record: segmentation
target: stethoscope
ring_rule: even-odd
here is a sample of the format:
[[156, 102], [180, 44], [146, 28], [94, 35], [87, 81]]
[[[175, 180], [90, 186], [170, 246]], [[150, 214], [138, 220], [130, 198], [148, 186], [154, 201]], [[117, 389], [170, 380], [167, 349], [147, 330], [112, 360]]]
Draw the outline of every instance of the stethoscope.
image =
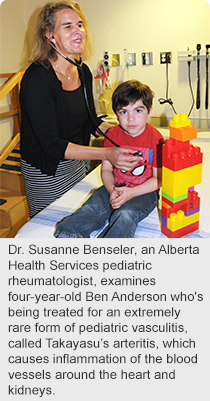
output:
[[[77, 67], [79, 76], [82, 86], [86, 105], [90, 118], [93, 123], [96, 130], [109, 141], [116, 147], [120, 147], [120, 145], [119, 145], [111, 139], [98, 127], [90, 108], [88, 98], [87, 92], [85, 79], [82, 68], [82, 60], [81, 56], [79, 60], [75, 59], [74, 60], [74, 61], [66, 56], [57, 49], [51, 41], [50, 39], [54, 39], [54, 35], [49, 39], [50, 44], [54, 50], [58, 53], [71, 64]], [[142, 154], [140, 151], [137, 151], [131, 155], [135, 156], [142, 156]], [[144, 162], [146, 163], [141, 163], [141, 165], [146, 165], [151, 163]]]

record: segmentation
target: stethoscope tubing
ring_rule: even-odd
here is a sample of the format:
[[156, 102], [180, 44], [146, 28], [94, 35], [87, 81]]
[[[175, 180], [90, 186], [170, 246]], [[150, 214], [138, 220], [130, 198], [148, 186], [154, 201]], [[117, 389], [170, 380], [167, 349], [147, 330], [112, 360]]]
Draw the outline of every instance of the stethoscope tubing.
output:
[[[88, 99], [86, 84], [84, 74], [82, 68], [82, 59], [80, 56], [80, 60], [76, 60], [76, 58], [74, 61], [70, 59], [59, 51], [57, 49], [51, 41], [50, 42], [51, 46], [53, 47], [56, 52], [57, 52], [70, 63], [77, 67], [80, 80], [82, 85], [84, 96], [85, 101], [88, 112], [92, 122], [96, 130], [97, 131], [103, 136], [116, 147], [120, 147], [120, 145], [118, 144], [110, 138], [99, 128], [91, 111], [91, 110]], [[144, 162], [146, 163], [141, 163], [141, 165], [147, 165], [152, 163], [148, 163]]]

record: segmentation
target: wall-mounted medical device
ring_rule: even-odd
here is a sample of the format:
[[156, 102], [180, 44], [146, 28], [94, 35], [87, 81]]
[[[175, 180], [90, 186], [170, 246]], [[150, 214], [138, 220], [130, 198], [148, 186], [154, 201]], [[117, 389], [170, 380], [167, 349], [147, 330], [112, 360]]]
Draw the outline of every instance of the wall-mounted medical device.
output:
[[197, 65], [197, 78], [196, 99], [196, 109], [200, 109], [201, 105], [200, 88], [200, 72], [201, 66], [200, 62], [205, 60], [206, 76], [206, 81], [205, 102], [205, 109], [207, 110], [209, 106], [209, 81], [208, 83], [209, 75], [209, 61], [210, 55], [209, 51], [210, 47], [210, 44], [206, 44], [203, 49], [200, 43], [196, 45], [196, 50], [190, 50], [189, 48], [185, 51], [180, 51], [177, 53], [179, 62], [187, 62], [190, 69], [190, 63], [196, 61]]
[[[197, 59], [197, 50], [187, 50], [183, 51], [178, 51], [177, 53], [177, 57], [179, 62], [196, 61]], [[205, 49], [201, 49], [200, 52], [199, 56], [200, 60], [205, 60], [206, 58], [206, 53]]]

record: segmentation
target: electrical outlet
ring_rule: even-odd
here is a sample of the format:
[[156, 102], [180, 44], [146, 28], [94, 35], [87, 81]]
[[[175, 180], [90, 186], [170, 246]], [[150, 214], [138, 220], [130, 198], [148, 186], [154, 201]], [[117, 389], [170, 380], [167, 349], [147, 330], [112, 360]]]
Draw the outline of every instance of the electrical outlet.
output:
[[160, 55], [160, 63], [163, 64], [167, 64], [171, 63], [172, 57], [172, 52], [161, 52]]
[[127, 53], [127, 59], [129, 66], [133, 66], [136, 65], [136, 53]]
[[120, 54], [112, 54], [112, 66], [120, 66]]
[[141, 54], [142, 58], [142, 65], [153, 65], [153, 53], [151, 52], [145, 52], [147, 53], [143, 53]]

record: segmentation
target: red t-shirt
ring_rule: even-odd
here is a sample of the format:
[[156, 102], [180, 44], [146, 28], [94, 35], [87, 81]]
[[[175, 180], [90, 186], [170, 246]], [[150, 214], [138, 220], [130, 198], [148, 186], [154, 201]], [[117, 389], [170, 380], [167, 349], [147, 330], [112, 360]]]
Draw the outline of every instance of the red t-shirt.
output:
[[[159, 132], [159, 131], [147, 123], [145, 129], [143, 133], [135, 137], [133, 137], [128, 134], [118, 125], [114, 127], [109, 130], [107, 136], [111, 139], [121, 147], [129, 148], [133, 150], [139, 151], [142, 153], [143, 161], [138, 164], [132, 171], [127, 172], [113, 167], [114, 180], [116, 186], [125, 186], [132, 187], [141, 184], [145, 181], [153, 176], [153, 167], [162, 167], [162, 145], [164, 142], [163, 136]], [[114, 145], [109, 141], [105, 137], [104, 142], [104, 147], [113, 147]]]

